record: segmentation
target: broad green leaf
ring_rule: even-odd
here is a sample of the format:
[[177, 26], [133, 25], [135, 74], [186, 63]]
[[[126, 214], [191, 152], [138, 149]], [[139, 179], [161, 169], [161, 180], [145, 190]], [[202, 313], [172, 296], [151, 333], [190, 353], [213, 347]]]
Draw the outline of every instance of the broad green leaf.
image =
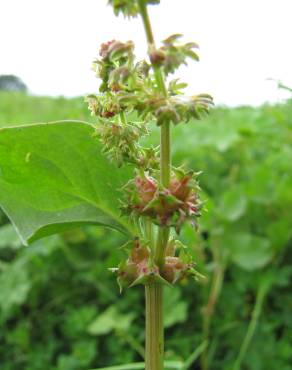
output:
[[84, 224], [99, 224], [129, 233], [133, 232], [133, 227], [127, 222], [126, 218], [120, 216], [119, 206], [120, 188], [128, 179], [131, 173], [130, 169], [119, 169], [101, 154], [101, 146], [94, 134], [94, 127], [88, 123], [76, 121], [61, 121], [49, 123], [28, 125], [0, 129], [0, 205], [13, 223], [22, 240], [25, 244], [36, 239]]
[[232, 261], [236, 264], [242, 268], [246, 270], [251, 270], [258, 269], [263, 267], [270, 262], [274, 255], [273, 249], [269, 240], [265, 238], [242, 232], [242, 233], [233, 234], [225, 237], [223, 241]]

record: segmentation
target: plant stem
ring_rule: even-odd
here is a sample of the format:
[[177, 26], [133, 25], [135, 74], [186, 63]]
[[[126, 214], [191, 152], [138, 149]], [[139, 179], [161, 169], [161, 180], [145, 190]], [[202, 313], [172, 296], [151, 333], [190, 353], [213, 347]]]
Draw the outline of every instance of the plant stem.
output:
[[250, 345], [250, 344], [255, 332], [259, 317], [261, 313], [264, 300], [265, 297], [267, 292], [266, 285], [262, 284], [259, 288], [257, 293], [256, 300], [253, 312], [252, 313], [252, 317], [250, 322], [244, 339], [240, 348], [239, 353], [233, 367], [233, 370], [240, 370], [242, 362]]
[[160, 227], [158, 233], [157, 244], [156, 246], [154, 260], [155, 263], [160, 269], [164, 267], [163, 266], [165, 261], [165, 250], [168, 242], [169, 236], [170, 231], [168, 227]]
[[145, 286], [146, 310], [146, 339], [145, 360], [146, 364], [145, 369], [148, 370], [163, 370], [164, 354], [164, 344], [163, 321], [163, 288], [161, 284], [150, 284]]
[[160, 145], [161, 154], [160, 152], [161, 158], [161, 178], [162, 184], [166, 187], [168, 187], [170, 179], [170, 161], [171, 163], [170, 154], [170, 126], [169, 122], [166, 122], [162, 125], [161, 130], [161, 138]]
[[[170, 180], [171, 157], [170, 132], [170, 122], [164, 122], [161, 127], [160, 138], [160, 174], [161, 182], [164, 187], [168, 187]], [[164, 263], [165, 250], [168, 242], [169, 236], [169, 228], [165, 227], [161, 227], [159, 230], [158, 241], [156, 247], [156, 251], [154, 259], [158, 266], [162, 267]], [[144, 0], [138, 0], [139, 9], [146, 35], [148, 46], [150, 50], [155, 48], [155, 42], [151, 25], [146, 5]], [[154, 66], [153, 67], [156, 81], [158, 89], [163, 96], [167, 98], [167, 91], [163, 74], [160, 67]]]
[[151, 253], [154, 250], [155, 246], [154, 234], [153, 229], [153, 225], [150, 219], [144, 219], [144, 225], [145, 235], [148, 240], [150, 244]]
[[[164, 342], [163, 319], [163, 287], [159, 284], [148, 284], [145, 289], [146, 303], [146, 351], [145, 356], [146, 370], [163, 370], [164, 354]], [[170, 150], [170, 126], [169, 122], [164, 122], [161, 127], [160, 140], [160, 173], [161, 183], [163, 187], [168, 187], [170, 180], [171, 157]], [[165, 252], [169, 237], [170, 231], [168, 227], [159, 227], [157, 242], [154, 254], [154, 261], [160, 269], [163, 267], [165, 259]], [[155, 49], [155, 42], [145, 0], [138, 0], [139, 11], [142, 19], [146, 35], [149, 50]], [[168, 95], [163, 74], [160, 68], [153, 65], [154, 73], [158, 90], [165, 98]]]

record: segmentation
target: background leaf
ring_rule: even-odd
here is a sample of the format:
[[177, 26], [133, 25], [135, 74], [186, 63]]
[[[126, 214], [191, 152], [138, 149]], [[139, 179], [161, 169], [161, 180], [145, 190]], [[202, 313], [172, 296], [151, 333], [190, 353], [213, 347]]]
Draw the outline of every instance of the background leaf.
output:
[[232, 261], [242, 268], [248, 270], [252, 270], [264, 267], [268, 262], [270, 262], [274, 254], [270, 241], [268, 239], [247, 233], [238, 233], [238, 234], [226, 237], [225, 242], [226, 243], [225, 247], [229, 249], [230, 257]]
[[247, 200], [245, 195], [241, 192], [239, 188], [235, 188], [226, 192], [222, 195], [219, 207], [219, 212], [221, 217], [229, 221], [235, 221], [239, 219], [245, 212], [247, 207]]
[[183, 322], [187, 319], [187, 312], [188, 306], [186, 302], [182, 300], [180, 290], [176, 287], [165, 287], [164, 292], [165, 297], [164, 312], [164, 328], [168, 328], [176, 324]]

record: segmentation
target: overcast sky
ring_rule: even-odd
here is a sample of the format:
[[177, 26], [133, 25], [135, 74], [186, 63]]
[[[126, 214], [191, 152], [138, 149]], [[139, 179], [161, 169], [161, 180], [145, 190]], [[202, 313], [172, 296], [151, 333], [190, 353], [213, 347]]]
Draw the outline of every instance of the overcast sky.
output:
[[[162, 39], [174, 33], [184, 33], [186, 41], [196, 41], [200, 46], [200, 63], [190, 62], [188, 68], [180, 68], [178, 76], [189, 83], [189, 94], [205, 92], [211, 93], [218, 104], [236, 105], [241, 104], [260, 104], [266, 101], [277, 101], [289, 95], [278, 90], [275, 83], [267, 80], [269, 78], [279, 80], [292, 87], [292, 0], [161, 0], [161, 6], [151, 6], [150, 12], [157, 43]], [[106, 0], [0, 0], [0, 74], [15, 74], [22, 78], [33, 94], [76, 96], [97, 91], [97, 82], [91, 69], [91, 62], [98, 54], [99, 45], [104, 41], [115, 39], [126, 41], [130, 39], [135, 42], [138, 56], [143, 58], [146, 48], [145, 39], [140, 19], [129, 21], [121, 17], [115, 18]]]

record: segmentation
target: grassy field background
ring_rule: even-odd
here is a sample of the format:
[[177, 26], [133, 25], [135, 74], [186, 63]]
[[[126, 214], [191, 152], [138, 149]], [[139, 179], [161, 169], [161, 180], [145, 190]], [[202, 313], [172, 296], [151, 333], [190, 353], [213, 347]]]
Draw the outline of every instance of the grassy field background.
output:
[[[291, 295], [292, 257], [292, 101], [276, 105], [264, 105], [260, 107], [217, 108], [204, 120], [174, 127], [172, 136], [174, 164], [184, 162], [186, 166], [202, 173], [200, 181], [206, 205], [197, 234], [189, 227], [182, 232], [182, 240], [191, 247], [199, 269], [207, 278], [204, 283], [183, 282], [171, 290], [165, 291], [166, 360], [186, 360], [204, 340], [204, 323], [210, 318], [209, 370], [235, 370], [236, 359], [243, 357], [242, 370], [291, 370], [292, 358], [292, 299]], [[132, 288], [120, 295], [114, 278], [107, 269], [117, 264], [123, 253], [118, 247], [125, 241], [118, 233], [95, 227], [86, 227], [41, 240], [23, 248], [5, 216], [0, 213], [0, 370], [83, 370], [143, 360], [144, 323], [143, 310], [144, 299], [142, 287]], [[34, 97], [23, 94], [0, 93], [0, 126], [71, 119], [94, 121], [81, 98], [68, 99], [62, 98]], [[153, 143], [159, 142], [156, 130], [146, 141]], [[188, 367], [194, 370], [201, 370], [199, 358]], [[212, 304], [214, 286], [220, 286], [216, 291], [216, 305]], [[211, 309], [206, 317], [206, 306]]]

